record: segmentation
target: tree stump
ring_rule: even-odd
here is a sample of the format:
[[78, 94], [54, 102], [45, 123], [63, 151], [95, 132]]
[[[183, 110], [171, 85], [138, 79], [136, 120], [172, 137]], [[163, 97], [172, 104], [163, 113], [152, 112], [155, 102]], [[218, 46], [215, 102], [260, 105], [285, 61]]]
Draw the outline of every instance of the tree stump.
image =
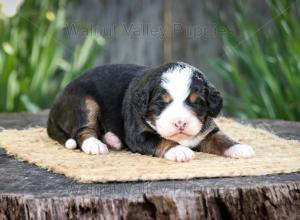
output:
[[[143, 182], [84, 184], [77, 183], [62, 175], [49, 172], [36, 166], [20, 161], [16, 158], [7, 155], [4, 150], [0, 148], [0, 220], [5, 219], [137, 219], [253, 219], [300, 219], [300, 173], [247, 177], [207, 178], [201, 178], [189, 180], [149, 181]], [[0, 126], [4, 128], [15, 128], [20, 129], [36, 125], [45, 126], [47, 112], [37, 114], [21, 113], [0, 114]], [[300, 123], [279, 121], [255, 120], [257, 121], [247, 121], [256, 126], [263, 127], [272, 131], [285, 138], [291, 138], [300, 140]]]

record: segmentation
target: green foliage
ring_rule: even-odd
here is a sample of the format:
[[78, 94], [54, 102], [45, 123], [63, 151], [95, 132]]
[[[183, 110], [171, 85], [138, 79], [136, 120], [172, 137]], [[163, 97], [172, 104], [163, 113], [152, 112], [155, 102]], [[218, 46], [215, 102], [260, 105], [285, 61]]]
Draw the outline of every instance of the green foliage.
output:
[[[257, 23], [253, 20], [251, 15], [247, 14], [246, 10], [240, 1], [235, 5], [234, 24], [238, 31], [238, 36], [226, 33], [221, 34], [224, 46], [225, 59], [221, 59], [215, 60], [211, 63], [216, 72], [220, 73], [228, 87], [233, 89], [225, 91], [225, 111], [228, 115], [245, 118], [277, 118], [289, 120], [300, 120], [300, 17], [300, 2], [288, 0], [267, 0], [272, 19], [265, 23], [261, 22]], [[219, 21], [218, 25], [225, 25], [229, 30], [229, 25], [226, 25], [224, 21]]]
[[66, 45], [67, 40], [63, 33], [63, 29], [66, 24], [66, 1], [62, 0], [44, 0], [40, 1], [32, 0], [25, 0], [20, 9], [14, 17], [8, 18], [0, 17], [0, 111], [37, 111], [49, 107], [58, 91], [62, 89], [70, 80], [91, 66], [102, 48], [104, 43], [103, 37], [96, 35], [87, 35], [84, 42], [75, 46], [73, 53], [72, 52], [67, 61], [65, 58], [67, 48]]

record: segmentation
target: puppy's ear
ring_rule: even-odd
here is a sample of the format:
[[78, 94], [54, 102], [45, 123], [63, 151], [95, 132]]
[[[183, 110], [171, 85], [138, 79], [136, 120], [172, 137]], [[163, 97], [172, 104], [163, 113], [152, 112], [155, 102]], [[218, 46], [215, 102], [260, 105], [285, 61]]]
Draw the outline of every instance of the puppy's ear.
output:
[[223, 100], [219, 91], [210, 83], [208, 83], [207, 86], [207, 96], [208, 108], [208, 112], [209, 116], [214, 117], [216, 117], [220, 112], [223, 106]]
[[148, 109], [149, 97], [149, 90], [148, 92], [147, 88], [140, 88], [134, 93], [132, 101], [135, 109], [142, 117], [146, 115]]

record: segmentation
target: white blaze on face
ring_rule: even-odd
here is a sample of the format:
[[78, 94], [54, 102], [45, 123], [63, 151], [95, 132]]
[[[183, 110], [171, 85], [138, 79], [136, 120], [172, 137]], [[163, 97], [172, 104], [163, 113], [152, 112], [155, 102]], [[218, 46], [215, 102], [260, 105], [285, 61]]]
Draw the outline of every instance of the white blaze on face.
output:
[[[156, 129], [159, 134], [163, 137], [177, 142], [183, 139], [189, 139], [198, 134], [202, 126], [202, 124], [194, 114], [192, 110], [185, 104], [185, 100], [186, 100], [190, 93], [190, 86], [192, 81], [193, 71], [190, 67], [183, 67], [177, 66], [174, 68], [172, 68], [162, 74], [162, 80], [161, 85], [169, 94], [172, 98], [172, 102], [164, 109], [158, 117], [156, 121]], [[178, 134], [178, 129], [173, 124], [179, 121], [185, 122], [187, 124], [186, 128], [182, 134]]]

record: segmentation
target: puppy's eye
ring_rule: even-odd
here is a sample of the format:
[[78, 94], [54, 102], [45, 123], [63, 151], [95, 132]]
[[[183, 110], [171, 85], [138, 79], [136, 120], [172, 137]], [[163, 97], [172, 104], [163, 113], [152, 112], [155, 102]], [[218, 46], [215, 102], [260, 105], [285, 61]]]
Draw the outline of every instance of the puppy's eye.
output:
[[188, 98], [191, 103], [195, 103], [198, 98], [199, 98], [197, 94], [194, 92], [192, 92], [189, 96]]
[[167, 104], [171, 102], [172, 100], [171, 96], [167, 93], [165, 93], [161, 95], [161, 97], [163, 101], [163, 102]]

